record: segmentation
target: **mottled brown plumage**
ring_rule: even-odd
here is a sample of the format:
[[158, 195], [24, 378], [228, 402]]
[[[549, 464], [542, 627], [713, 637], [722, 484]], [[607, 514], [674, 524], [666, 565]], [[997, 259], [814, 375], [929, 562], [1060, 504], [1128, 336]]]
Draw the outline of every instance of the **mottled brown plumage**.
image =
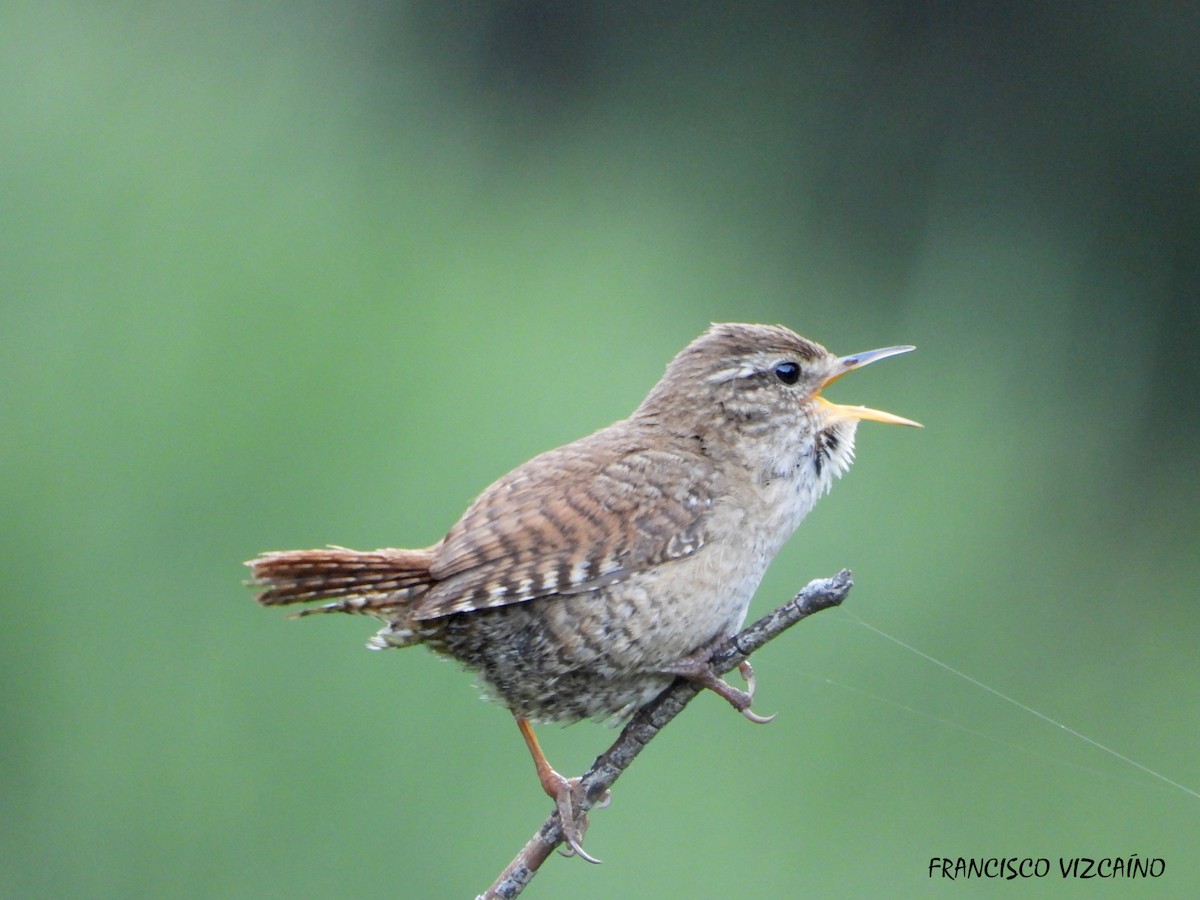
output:
[[916, 424], [872, 409], [832, 405], [818, 395], [821, 388], [852, 368], [911, 348], [893, 348], [840, 358], [782, 326], [715, 325], [676, 356], [658, 384], [629, 418], [528, 461], [487, 488], [441, 541], [426, 549], [360, 552], [338, 548], [267, 553], [250, 562], [264, 605], [328, 600], [303, 612], [369, 613], [386, 623], [369, 645], [377, 649], [422, 643], [477, 672], [483, 684], [518, 717], [547, 791], [557, 798], [571, 845], [580, 852], [581, 826], [571, 823], [570, 783], [548, 769], [527, 721], [572, 721], [589, 717], [625, 718], [682, 674], [716, 690], [749, 715], [750, 696], [711, 676], [703, 662], [707, 647], [739, 629], [766, 567], [819, 497], [851, 465], [856, 424], [861, 419]]

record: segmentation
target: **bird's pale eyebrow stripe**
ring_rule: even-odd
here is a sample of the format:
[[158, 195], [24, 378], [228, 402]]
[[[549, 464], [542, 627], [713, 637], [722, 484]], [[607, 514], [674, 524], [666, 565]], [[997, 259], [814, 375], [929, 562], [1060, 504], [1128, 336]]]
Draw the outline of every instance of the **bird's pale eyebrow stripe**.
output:
[[706, 380], [707, 383], [720, 383], [732, 380], [736, 378], [747, 377], [754, 374], [758, 371], [757, 367], [749, 363], [741, 363], [741, 364], [721, 370], [709, 376]]

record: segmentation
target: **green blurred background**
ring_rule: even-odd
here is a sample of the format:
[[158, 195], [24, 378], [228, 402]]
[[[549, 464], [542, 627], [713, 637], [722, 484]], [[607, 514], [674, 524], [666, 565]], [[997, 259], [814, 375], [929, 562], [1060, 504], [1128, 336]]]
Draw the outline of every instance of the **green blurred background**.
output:
[[[911, 341], [920, 351], [841, 381], [830, 396], [920, 419], [924, 432], [864, 425], [856, 468], [807, 521], [772, 569], [751, 613], [763, 613], [810, 579], [851, 566], [858, 582], [845, 610], [822, 613], [759, 654], [760, 711], [780, 714], [771, 727], [753, 728], [713, 697], [701, 698], [638, 760], [588, 834], [602, 867], [554, 858], [526, 894], [533, 897], [1009, 894], [1015, 884], [930, 881], [930, 856], [1163, 856], [1167, 874], [1154, 882], [1036, 882], [1043, 894], [1185, 896], [1200, 882], [1200, 803], [856, 625], [856, 615], [1195, 790], [1200, 785], [1197, 471], [1200, 247], [1200, 22], [1191, 4], [1122, 4], [368, 3], [6, 3], [0, 10], [0, 436], [4, 465], [0, 895], [7, 897], [471, 897], [486, 886], [549, 811], [515, 727], [456, 668], [422, 652], [366, 653], [367, 620], [288, 621], [251, 603], [240, 561], [265, 548], [430, 544], [484, 485], [524, 459], [627, 414], [678, 349], [713, 321], [782, 322], [842, 353]], [[558, 768], [579, 773], [614, 735], [591, 723], [542, 733]]]

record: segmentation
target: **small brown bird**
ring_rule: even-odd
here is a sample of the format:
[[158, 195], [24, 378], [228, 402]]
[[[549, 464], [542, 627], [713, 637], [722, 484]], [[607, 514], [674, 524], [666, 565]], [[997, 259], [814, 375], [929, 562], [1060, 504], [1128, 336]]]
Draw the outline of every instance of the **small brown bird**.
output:
[[426, 549], [383, 549], [363, 553], [342, 548], [266, 553], [249, 562], [262, 605], [327, 600], [300, 613], [341, 612], [373, 615], [386, 623], [368, 643], [374, 650], [424, 644], [475, 671], [490, 694], [511, 709], [535, 762], [541, 785], [557, 804], [567, 844], [582, 856], [583, 816], [576, 813], [578, 779], [567, 780], [552, 769], [536, 742], [531, 721], [571, 722], [594, 716], [622, 721], [682, 676], [716, 691], [752, 721], [753, 672], [744, 664], [745, 692], [714, 676], [707, 662], [712, 647], [738, 630], [768, 565], [818, 499], [851, 464], [859, 419], [915, 426], [919, 423], [873, 409], [829, 403], [819, 392], [846, 372], [914, 347], [894, 347], [841, 357], [781, 326], [716, 324], [676, 355], [655, 387], [629, 418], [526, 462], [484, 490], [444, 538]]

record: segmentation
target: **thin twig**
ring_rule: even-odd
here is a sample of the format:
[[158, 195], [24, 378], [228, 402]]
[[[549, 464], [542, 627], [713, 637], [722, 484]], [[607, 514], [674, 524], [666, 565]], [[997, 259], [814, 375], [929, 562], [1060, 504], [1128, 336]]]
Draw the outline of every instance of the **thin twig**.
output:
[[[625, 727], [613, 745], [596, 760], [581, 780], [584, 796], [579, 805], [584, 814], [604, 795], [641, 751], [702, 689], [695, 683], [681, 678], [638, 712]], [[844, 569], [831, 578], [814, 580], [786, 603], [749, 626], [717, 648], [710, 659], [714, 673], [723, 674], [736, 667], [754, 652], [804, 618], [842, 602], [852, 586], [851, 571]], [[510, 899], [518, 896], [563, 839], [557, 810], [546, 821], [481, 897], [485, 900]]]

